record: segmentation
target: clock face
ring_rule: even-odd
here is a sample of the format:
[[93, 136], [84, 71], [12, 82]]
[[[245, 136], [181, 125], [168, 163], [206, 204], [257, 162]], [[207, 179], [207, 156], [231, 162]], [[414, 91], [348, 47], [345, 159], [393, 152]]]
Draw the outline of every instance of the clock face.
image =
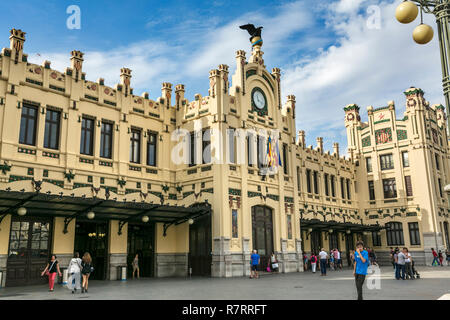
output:
[[264, 108], [266, 104], [266, 101], [263, 93], [259, 90], [255, 90], [253, 93], [253, 97], [252, 97], [254, 105], [260, 110]]

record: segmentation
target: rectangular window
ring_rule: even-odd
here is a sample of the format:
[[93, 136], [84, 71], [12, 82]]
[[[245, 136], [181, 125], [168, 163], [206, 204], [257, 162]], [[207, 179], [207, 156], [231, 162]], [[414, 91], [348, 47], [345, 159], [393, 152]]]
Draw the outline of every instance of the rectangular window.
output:
[[141, 151], [141, 130], [137, 129], [131, 129], [130, 146], [130, 162], [138, 164], [140, 163]]
[[113, 128], [113, 124], [109, 122], [102, 122], [101, 127], [100, 148], [100, 157], [110, 159], [112, 158], [112, 142]]
[[404, 245], [403, 229], [402, 224], [401, 222], [389, 222], [391, 223], [386, 223], [386, 227], [387, 243], [388, 246], [393, 246]]
[[442, 183], [440, 178], [438, 178], [438, 186], [441, 199], [443, 196], [442, 187]]
[[436, 170], [440, 170], [440, 166], [439, 155], [437, 154], [435, 154], [436, 169]]
[[312, 193], [311, 184], [311, 170], [309, 169], [307, 169], [306, 172], [307, 187], [307, 191], [308, 193]]
[[395, 198], [397, 197], [396, 184], [395, 178], [390, 178], [392, 179], [384, 179], [382, 180], [383, 182], [384, 198], [386, 199]]
[[238, 238], [238, 211], [235, 209], [233, 209], [232, 212], [232, 237], [234, 238]]
[[230, 127], [227, 131], [228, 135], [229, 145], [229, 154], [228, 152], [229, 158], [229, 163], [234, 164], [236, 163], [235, 156], [235, 138], [234, 133], [235, 135], [235, 129]]
[[314, 188], [314, 192], [315, 194], [319, 194], [318, 177], [318, 172], [316, 171], [313, 172]]
[[369, 194], [369, 198], [370, 200], [374, 200], [376, 199], [375, 196], [374, 181], [368, 181]]
[[156, 167], [157, 165], [157, 138], [158, 134], [156, 133], [150, 132], [148, 133], [147, 148], [147, 165], [150, 166]]
[[325, 193], [326, 196], [329, 196], [329, 187], [328, 182], [329, 174], [325, 173], [324, 175], [324, 179]]
[[288, 239], [292, 239], [292, 219], [290, 214], [288, 215], [287, 216], [287, 227]]
[[381, 236], [378, 232], [374, 231], [373, 233], [372, 231], [372, 242], [373, 246], [379, 246], [383, 245], [381, 243]]
[[335, 186], [335, 176], [333, 175], [331, 175], [331, 179], [330, 183], [331, 185], [331, 189], [332, 197], [336, 197]]
[[59, 149], [60, 121], [60, 117], [61, 113], [60, 111], [52, 110], [48, 109], [46, 113], [45, 127], [44, 140], [44, 148], [52, 149], [57, 150]]
[[342, 199], [345, 199], [345, 185], [344, 187], [345, 182], [344, 178], [341, 177], [340, 180], [341, 191], [341, 195]]
[[189, 167], [194, 166], [196, 165], [195, 160], [196, 162], [196, 136], [195, 132], [191, 132], [189, 136], [190, 136], [190, 148], [189, 150], [190, 154], [190, 158]]
[[301, 183], [301, 178], [300, 167], [297, 166], [297, 181], [298, 191], [302, 190], [300, 189]]
[[283, 165], [284, 174], [287, 175], [288, 173], [288, 148], [287, 144], [283, 144], [283, 161], [282, 165]]
[[409, 156], [408, 152], [402, 152], [402, 157], [403, 167], [408, 167], [410, 166], [409, 161]]
[[93, 155], [93, 151], [94, 131], [94, 119], [83, 117], [82, 119], [81, 136], [81, 140], [80, 153], [86, 155]]
[[409, 223], [408, 223], [410, 239], [410, 245], [420, 245], [421, 243], [420, 239], [419, 226], [418, 222], [411, 222]]
[[[202, 163], [205, 164], [211, 163], [211, 150], [210, 145], [211, 135], [211, 131], [210, 129], [206, 129], [202, 131]], [[234, 161], [234, 144], [233, 146], [233, 161]], [[236, 163], [234, 162], [232, 162], [232, 163]]]
[[253, 137], [251, 134], [246, 137], [247, 147], [247, 156], [248, 166], [252, 166], [255, 164], [253, 150]]
[[329, 241], [330, 249], [333, 248], [339, 249], [339, 245], [338, 236], [337, 232], [334, 232], [329, 235]]
[[413, 193], [411, 180], [411, 176], [405, 176], [405, 181], [406, 195], [409, 197], [413, 196]]
[[34, 146], [36, 142], [36, 138], [37, 116], [37, 107], [32, 106], [24, 103], [22, 107], [21, 120], [20, 129], [19, 144], [33, 145]]
[[367, 157], [369, 158], [366, 158], [366, 168], [368, 173], [372, 172], [372, 163], [371, 159], [372, 161], [371, 157]]
[[350, 187], [351, 189], [350, 179], [348, 179], [346, 180], [347, 192], [347, 199], [350, 200], [351, 200], [351, 194]]
[[266, 138], [263, 136], [258, 135], [257, 138], [257, 160], [258, 168], [263, 168], [265, 165], [266, 159], [265, 154], [267, 146], [266, 145]]
[[381, 155], [380, 158], [380, 162], [381, 170], [385, 170], [394, 169], [394, 165], [393, 158], [392, 154], [388, 154], [384, 155]]

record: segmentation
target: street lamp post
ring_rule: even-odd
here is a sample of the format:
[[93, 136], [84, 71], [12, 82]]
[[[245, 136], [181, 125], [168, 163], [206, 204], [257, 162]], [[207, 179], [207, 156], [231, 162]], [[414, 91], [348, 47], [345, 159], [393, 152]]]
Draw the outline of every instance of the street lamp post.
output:
[[443, 89], [445, 100], [448, 125], [447, 127], [450, 128], [450, 120], [448, 116], [450, 113], [450, 74], [449, 70], [450, 64], [450, 30], [449, 26], [450, 18], [450, 0], [405, 0], [397, 7], [396, 14], [397, 20], [402, 23], [410, 23], [416, 19], [420, 9], [421, 23], [413, 32], [413, 39], [420, 44], [425, 44], [431, 41], [433, 37], [433, 30], [430, 26], [423, 23], [423, 13], [431, 13], [436, 17], [438, 34], [439, 40], [441, 61], [443, 78]]

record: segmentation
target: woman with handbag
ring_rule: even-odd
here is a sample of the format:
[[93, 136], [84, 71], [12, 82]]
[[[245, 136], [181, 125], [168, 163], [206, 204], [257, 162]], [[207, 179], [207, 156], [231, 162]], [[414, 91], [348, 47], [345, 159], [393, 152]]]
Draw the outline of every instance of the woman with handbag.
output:
[[93, 270], [92, 263], [92, 259], [89, 253], [87, 252], [83, 255], [81, 267], [82, 265], [82, 267], [81, 271], [83, 279], [82, 286], [82, 293], [88, 293], [88, 283], [89, 277], [90, 275]]
[[52, 255], [50, 260], [48, 264], [46, 266], [44, 270], [41, 274], [41, 276], [47, 275], [49, 280], [49, 291], [52, 292], [54, 291], [54, 281], [55, 283], [56, 274], [58, 273], [61, 278], [62, 275], [60, 271], [59, 264], [57, 260], [55, 255]]
[[278, 272], [279, 268], [278, 261], [276, 258], [275, 254], [272, 251], [271, 260], [271, 267], [272, 271], [277, 272]]
[[76, 252], [70, 262], [68, 268], [68, 272], [70, 275], [67, 286], [70, 290], [71, 289], [73, 294], [75, 293], [77, 289], [81, 289], [81, 271], [82, 267], [81, 265], [82, 261], [79, 257], [79, 253], [77, 252]]

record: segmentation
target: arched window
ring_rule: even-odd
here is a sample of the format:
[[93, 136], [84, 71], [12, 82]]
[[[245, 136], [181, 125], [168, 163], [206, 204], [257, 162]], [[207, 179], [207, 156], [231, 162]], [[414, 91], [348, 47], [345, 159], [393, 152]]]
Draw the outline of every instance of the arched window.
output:
[[401, 222], [391, 222], [386, 224], [387, 236], [387, 242], [388, 246], [391, 246], [404, 245], [403, 227]]

